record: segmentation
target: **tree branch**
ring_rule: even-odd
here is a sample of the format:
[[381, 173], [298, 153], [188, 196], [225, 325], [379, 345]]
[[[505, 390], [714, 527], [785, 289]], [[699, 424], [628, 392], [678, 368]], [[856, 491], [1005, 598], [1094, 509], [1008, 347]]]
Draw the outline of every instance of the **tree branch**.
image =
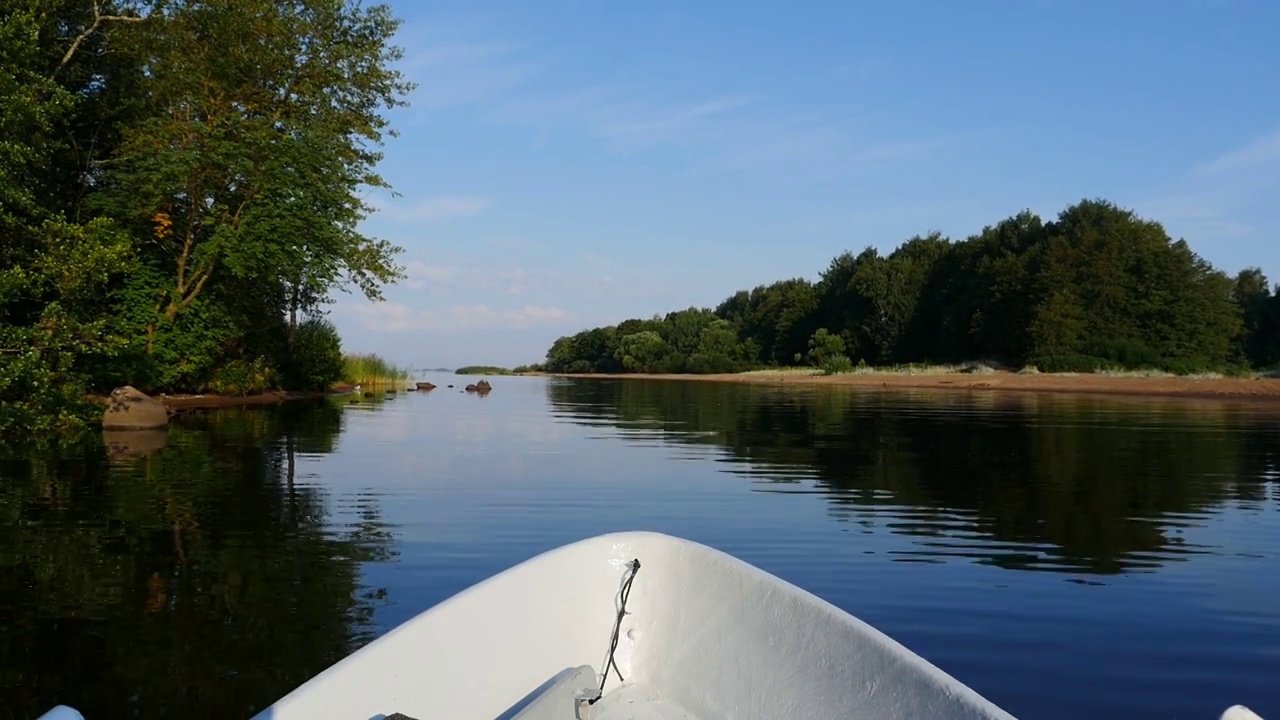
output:
[[189, 306], [194, 299], [198, 296], [217, 265], [217, 259], [216, 257], [210, 262], [208, 267], [181, 302], [182, 307]]
[[110, 22], [141, 23], [147, 18], [135, 16], [111, 15], [102, 15], [98, 0], [93, 0], [93, 8], [94, 20], [91, 26], [75, 38], [63, 57], [58, 67], [53, 74], [55, 74], [68, 64], [81, 44], [90, 37], [103, 25]]

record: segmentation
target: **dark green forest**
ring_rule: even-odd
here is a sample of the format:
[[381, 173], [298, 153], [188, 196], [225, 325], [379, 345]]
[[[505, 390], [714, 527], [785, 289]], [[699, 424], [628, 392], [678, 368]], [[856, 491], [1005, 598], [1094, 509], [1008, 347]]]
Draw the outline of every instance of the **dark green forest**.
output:
[[1062, 211], [1052, 222], [1025, 211], [958, 242], [935, 233], [911, 238], [886, 256], [870, 246], [856, 255], [846, 252], [834, 258], [816, 282], [795, 277], [735, 293], [714, 309], [693, 308], [593, 329], [558, 339], [548, 351], [544, 370], [559, 373], [719, 373], [780, 366], [813, 365], [834, 373], [853, 369], [855, 363], [876, 366], [913, 363], [951, 364], [980, 361], [1017, 368], [1032, 365], [1045, 372], [1090, 372], [1105, 368], [1155, 369], [1179, 373], [1206, 371], [1235, 372], [1280, 364], [1280, 288], [1273, 289], [1260, 269], [1248, 268], [1232, 278], [1194, 253], [1184, 240], [1173, 240], [1160, 224], [1103, 200], [1085, 200]]
[[394, 260], [400, 248], [358, 232], [357, 226], [370, 210], [361, 198], [387, 183], [374, 171], [388, 127], [382, 112], [401, 104], [410, 87], [390, 66], [400, 51], [388, 43], [398, 25], [385, 5], [362, 6], [347, 0], [6, 0], [0, 12], [0, 431], [77, 427], [92, 413], [85, 396], [128, 383], [146, 391], [200, 391], [241, 394], [274, 388], [319, 389], [337, 380], [342, 368], [340, 340], [322, 312], [333, 291], [352, 289], [372, 298], [403, 273]]

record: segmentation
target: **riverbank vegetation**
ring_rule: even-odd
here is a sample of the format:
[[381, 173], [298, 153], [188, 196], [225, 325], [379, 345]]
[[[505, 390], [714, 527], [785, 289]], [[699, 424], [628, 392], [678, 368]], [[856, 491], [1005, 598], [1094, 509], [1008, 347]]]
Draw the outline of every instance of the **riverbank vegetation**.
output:
[[127, 383], [149, 392], [254, 393], [270, 388], [319, 389], [339, 379], [343, 366], [338, 336], [320, 316], [332, 291], [353, 289], [376, 300], [382, 286], [401, 277], [397, 247], [356, 230], [370, 208], [363, 201], [369, 189], [387, 186], [374, 170], [387, 125], [381, 112], [401, 104], [410, 87], [391, 66], [400, 51], [388, 43], [398, 24], [384, 5], [361, 6], [340, 0], [201, 2], [195, 0], [62, 2], [13, 0], [0, 15], [0, 322], [0, 432], [77, 427], [93, 412], [84, 397]]
[[1280, 293], [1256, 267], [1231, 278], [1201, 258], [1182, 240], [1172, 240], [1161, 225], [1105, 201], [1088, 199], [1066, 209], [1052, 222], [1025, 211], [958, 242], [936, 234], [911, 238], [886, 256], [872, 248], [835, 257], [816, 282], [797, 277], [737, 292], [714, 309], [694, 308], [592, 329], [558, 339], [548, 351], [544, 370], [556, 373], [724, 373], [804, 364], [836, 374], [870, 367], [909, 364], [960, 365], [974, 361], [1033, 372], [1096, 372], [1102, 370], [1152, 370], [1178, 374], [1202, 372], [1236, 373], [1280, 364]]
[[410, 372], [395, 365], [376, 354], [349, 354], [343, 357], [343, 367], [340, 375], [343, 382], [351, 385], [376, 386], [399, 385], [410, 379]]

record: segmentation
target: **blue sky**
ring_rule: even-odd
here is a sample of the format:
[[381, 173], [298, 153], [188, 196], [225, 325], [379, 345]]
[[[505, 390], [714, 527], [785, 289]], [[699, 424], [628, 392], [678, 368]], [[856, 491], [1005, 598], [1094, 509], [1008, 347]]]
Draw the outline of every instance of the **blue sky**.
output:
[[1048, 217], [1083, 197], [1105, 197], [1153, 218], [1227, 272], [1258, 265], [1280, 281], [1280, 25], [1280, 3], [1263, 0], [1010, 0], [786, 3], [736, 2], [415, 2], [395, 0], [406, 75], [418, 84], [409, 107], [396, 110], [382, 171], [400, 196], [377, 193], [370, 198], [381, 209], [363, 228], [404, 247], [409, 280], [387, 290], [383, 304], [343, 295], [332, 311], [348, 350], [373, 351], [414, 367], [488, 363], [511, 365], [540, 360], [553, 339], [579, 329], [696, 305], [713, 306], [736, 290], [796, 275], [815, 278], [835, 254], [872, 245], [887, 250], [914, 234], [937, 230], [959, 239], [1026, 207]]

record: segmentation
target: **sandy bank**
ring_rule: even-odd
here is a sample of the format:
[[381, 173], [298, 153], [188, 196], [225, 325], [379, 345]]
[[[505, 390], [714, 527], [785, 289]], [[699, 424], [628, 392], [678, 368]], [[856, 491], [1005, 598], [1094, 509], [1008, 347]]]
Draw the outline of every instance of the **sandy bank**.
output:
[[605, 379], [664, 380], [746, 383], [797, 386], [833, 386], [875, 389], [927, 389], [983, 392], [998, 391], [1165, 397], [1183, 397], [1280, 402], [1280, 379], [1161, 377], [1091, 374], [1030, 374], [994, 372], [980, 374], [875, 372], [827, 376], [780, 370], [732, 374], [693, 375], [677, 374], [555, 375], [561, 377]]

